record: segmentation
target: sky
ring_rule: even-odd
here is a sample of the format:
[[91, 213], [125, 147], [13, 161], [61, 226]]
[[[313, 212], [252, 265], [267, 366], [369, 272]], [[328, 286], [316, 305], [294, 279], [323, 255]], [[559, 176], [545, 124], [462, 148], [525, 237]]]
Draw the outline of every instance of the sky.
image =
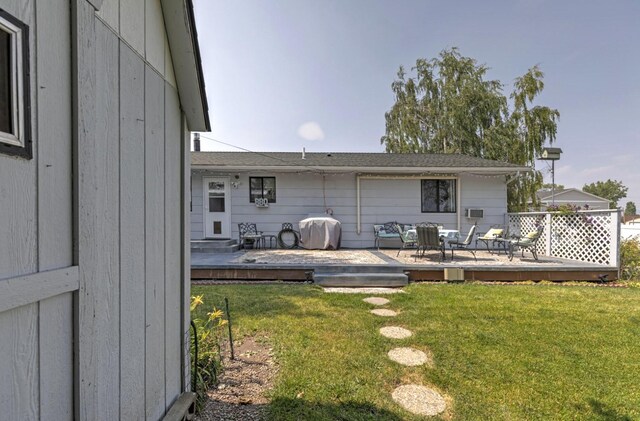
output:
[[[367, 0], [193, 0], [212, 126], [212, 133], [203, 133], [202, 150], [238, 150], [228, 144], [254, 151], [302, 151], [303, 146], [309, 152], [384, 152], [380, 139], [385, 133], [384, 115], [395, 102], [391, 88], [400, 65], [410, 70], [419, 58], [434, 58], [444, 49], [458, 46], [460, 53], [490, 67], [488, 78], [503, 81], [505, 94], [511, 93], [513, 80], [537, 64], [545, 74], [544, 90], [535, 103], [559, 109], [560, 117], [555, 145], [564, 151], [555, 168], [555, 181], [567, 187], [581, 188], [586, 183], [611, 179], [622, 181], [630, 190], [619, 206], [633, 200], [640, 209], [640, 0], [610, 0], [606, 1], [522, 0], [489, 1]], [[536, 166], [550, 183], [550, 163], [538, 162]], [[203, 138], [213, 138], [228, 145]]]

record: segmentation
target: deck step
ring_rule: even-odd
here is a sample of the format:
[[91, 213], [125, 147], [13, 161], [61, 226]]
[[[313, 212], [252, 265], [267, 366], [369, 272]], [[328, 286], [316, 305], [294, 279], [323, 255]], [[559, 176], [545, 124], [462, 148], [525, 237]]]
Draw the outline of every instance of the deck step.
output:
[[313, 276], [314, 283], [321, 286], [330, 287], [400, 287], [408, 285], [408, 276], [403, 273], [321, 273], [315, 274]]
[[397, 265], [388, 265], [355, 265], [347, 266], [343, 265], [335, 266], [323, 266], [317, 269], [318, 273], [323, 275], [326, 274], [342, 274], [346, 273], [365, 274], [369, 274], [376, 273], [380, 274], [397, 273], [404, 274], [404, 267]]
[[237, 240], [191, 240], [191, 251], [197, 253], [207, 252], [214, 253], [231, 253], [237, 251], [240, 247]]

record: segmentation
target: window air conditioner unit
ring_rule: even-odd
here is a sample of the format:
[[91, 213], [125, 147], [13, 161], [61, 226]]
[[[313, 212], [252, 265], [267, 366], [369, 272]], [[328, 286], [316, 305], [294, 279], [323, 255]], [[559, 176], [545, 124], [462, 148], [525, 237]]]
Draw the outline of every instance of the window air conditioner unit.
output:
[[484, 210], [482, 209], [466, 209], [466, 217], [468, 218], [479, 219], [484, 218]]
[[255, 201], [255, 206], [260, 208], [264, 208], [269, 207], [268, 200], [267, 198], [256, 198]]

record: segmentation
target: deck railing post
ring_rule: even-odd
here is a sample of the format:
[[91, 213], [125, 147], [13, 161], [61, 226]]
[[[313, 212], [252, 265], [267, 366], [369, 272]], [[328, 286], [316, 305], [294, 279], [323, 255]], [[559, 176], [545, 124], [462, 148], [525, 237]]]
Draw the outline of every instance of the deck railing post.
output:
[[553, 228], [552, 224], [553, 220], [551, 212], [545, 215], [545, 251], [547, 256], [552, 256], [552, 234]]

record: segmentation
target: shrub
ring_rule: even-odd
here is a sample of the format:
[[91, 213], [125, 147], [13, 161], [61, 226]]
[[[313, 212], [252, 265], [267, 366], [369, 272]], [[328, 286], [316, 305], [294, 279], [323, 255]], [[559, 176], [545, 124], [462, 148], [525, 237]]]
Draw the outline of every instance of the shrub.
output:
[[625, 280], [640, 280], [640, 238], [636, 236], [628, 239], [622, 240], [620, 246], [621, 270], [621, 278]]
[[[223, 319], [223, 312], [215, 307], [211, 307], [211, 312], [206, 312], [205, 308], [200, 308], [200, 306], [204, 307], [203, 295], [191, 296], [191, 301], [190, 308], [192, 316], [192, 322], [195, 324], [198, 343], [198, 357], [196, 362], [194, 337], [192, 335], [191, 354], [191, 361], [195, 361], [196, 367], [196, 385], [197, 401], [196, 405], [199, 412], [206, 399], [206, 393], [208, 389], [218, 384], [218, 374], [221, 368], [221, 357], [220, 344], [223, 333], [222, 327], [228, 322]], [[206, 317], [200, 317], [203, 313]]]

